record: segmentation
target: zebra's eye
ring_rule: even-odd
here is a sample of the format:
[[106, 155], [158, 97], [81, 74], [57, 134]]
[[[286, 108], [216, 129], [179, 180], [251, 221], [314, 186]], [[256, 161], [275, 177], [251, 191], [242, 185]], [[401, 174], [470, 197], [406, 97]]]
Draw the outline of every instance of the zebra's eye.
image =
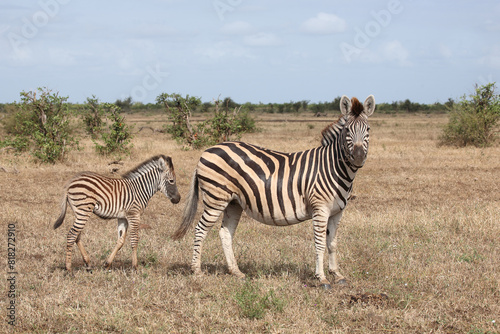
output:
[[172, 185], [176, 182], [175, 181], [174, 179], [168, 179], [167, 182]]

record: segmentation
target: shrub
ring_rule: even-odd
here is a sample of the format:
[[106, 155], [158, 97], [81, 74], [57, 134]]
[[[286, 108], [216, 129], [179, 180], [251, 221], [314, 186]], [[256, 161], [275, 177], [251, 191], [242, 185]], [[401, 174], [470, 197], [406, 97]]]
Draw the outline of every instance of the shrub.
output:
[[96, 138], [97, 134], [100, 134], [104, 125], [103, 117], [105, 116], [105, 111], [103, 107], [95, 96], [92, 96], [92, 98], [88, 98], [83, 108], [82, 116], [86, 132], [92, 136], [92, 138]]
[[459, 102], [455, 104], [455, 108], [450, 113], [449, 123], [444, 127], [442, 135], [440, 139], [440, 143], [446, 145], [453, 145], [460, 146], [473, 145], [477, 147], [483, 147], [491, 145], [496, 139], [497, 125], [500, 118], [500, 96], [495, 93], [495, 83], [490, 83], [480, 87], [476, 86], [475, 94], [471, 94], [468, 99], [465, 94]]
[[38, 88], [38, 91], [21, 92], [21, 102], [17, 104], [17, 110], [13, 117], [5, 122], [7, 132], [9, 136], [6, 140], [2, 142], [2, 146], [11, 146], [17, 151], [30, 151], [30, 154], [43, 162], [54, 163], [58, 160], [63, 160], [68, 150], [74, 147], [78, 147], [78, 142], [73, 136], [73, 131], [70, 126], [69, 119], [69, 111], [67, 101], [68, 97], [59, 97], [58, 92], [52, 93], [48, 88]]
[[132, 132], [131, 134], [132, 127], [125, 123], [125, 117], [120, 115], [120, 108], [114, 104], [104, 103], [103, 106], [106, 116], [110, 122], [107, 131], [102, 131], [101, 136], [101, 140], [105, 143], [102, 145], [94, 140], [97, 152], [102, 155], [117, 154], [129, 154], [131, 146], [128, 146], [132, 139]]
[[234, 120], [236, 127], [237, 132], [240, 133], [244, 133], [244, 132], [248, 133], [255, 132], [257, 129], [255, 123], [255, 119], [250, 116], [248, 112], [249, 111], [239, 111], [235, 116]]
[[220, 100], [215, 101], [215, 111], [213, 117], [203, 122], [192, 125], [190, 120], [194, 109], [202, 103], [199, 98], [187, 96], [183, 97], [178, 94], [168, 94], [164, 93], [157, 97], [157, 102], [164, 105], [172, 124], [165, 127], [166, 131], [172, 135], [177, 141], [190, 147], [197, 148], [213, 145], [226, 140], [238, 139], [241, 137], [241, 133], [255, 130], [255, 121], [248, 114], [248, 112], [240, 112], [240, 108], [235, 108], [233, 112], [229, 114], [229, 105], [234, 104], [228, 97], [224, 102], [225, 108], [220, 109]]
[[247, 280], [240, 290], [236, 292], [234, 299], [239, 307], [241, 317], [252, 319], [260, 319], [264, 317], [265, 313], [268, 309], [278, 312], [283, 312], [285, 305], [285, 301], [277, 297], [273, 289], [269, 290], [266, 294], [262, 294], [258, 285]]
[[168, 117], [172, 124], [166, 125], [164, 130], [168, 133], [171, 134], [173, 138], [180, 142], [187, 144], [187, 145], [197, 147], [202, 146], [199, 138], [198, 137], [198, 132], [192, 126], [190, 120], [193, 110], [202, 103], [201, 102], [200, 98], [187, 96], [183, 97], [179, 94], [175, 93], [171, 94], [163, 93], [156, 98], [157, 103], [163, 104], [168, 115]]

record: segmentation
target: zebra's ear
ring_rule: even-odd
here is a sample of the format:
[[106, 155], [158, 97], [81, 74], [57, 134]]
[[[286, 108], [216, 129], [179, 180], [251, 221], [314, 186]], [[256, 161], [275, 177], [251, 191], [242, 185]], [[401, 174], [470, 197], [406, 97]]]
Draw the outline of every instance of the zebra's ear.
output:
[[373, 95], [371, 95], [365, 100], [364, 105], [364, 114], [368, 117], [372, 115], [375, 109], [375, 99]]
[[347, 115], [351, 110], [352, 106], [351, 100], [345, 95], [343, 95], [340, 101], [340, 108], [341, 112], [343, 115]]

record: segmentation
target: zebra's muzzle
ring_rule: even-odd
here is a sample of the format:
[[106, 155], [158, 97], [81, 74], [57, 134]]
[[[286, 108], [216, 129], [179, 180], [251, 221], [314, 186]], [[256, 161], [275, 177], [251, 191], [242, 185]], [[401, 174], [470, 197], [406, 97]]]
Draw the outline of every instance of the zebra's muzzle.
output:
[[355, 166], [359, 168], [363, 166], [367, 155], [364, 149], [362, 144], [354, 144], [352, 152], [352, 156], [351, 154], [352, 159], [351, 163]]
[[180, 194], [176, 194], [178, 195], [172, 197], [171, 199], [171, 203], [175, 204], [179, 203], [179, 202], [181, 198]]

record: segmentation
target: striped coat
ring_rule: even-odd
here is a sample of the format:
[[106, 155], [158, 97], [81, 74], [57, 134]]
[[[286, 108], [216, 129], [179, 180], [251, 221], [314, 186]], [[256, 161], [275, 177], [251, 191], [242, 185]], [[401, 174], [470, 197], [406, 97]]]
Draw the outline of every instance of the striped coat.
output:
[[75, 221], [67, 235], [66, 258], [66, 269], [71, 272], [71, 256], [73, 244], [76, 243], [81, 253], [86, 266], [90, 268], [90, 259], [81, 241], [81, 232], [92, 213], [104, 219], [118, 218], [118, 239], [117, 244], [105, 263], [106, 268], [110, 266], [116, 254], [123, 245], [126, 235], [129, 230], [132, 249], [132, 265], [137, 270], [137, 250], [140, 215], [147, 205], [150, 199], [156, 192], [161, 191], [174, 203], [178, 203], [180, 199], [176, 184], [174, 168], [171, 158], [160, 154], [144, 162], [119, 178], [113, 178], [90, 172], [82, 172], [77, 174], [67, 183], [61, 204], [62, 211], [54, 226], [56, 230], [64, 221], [68, 203], [75, 215]]
[[352, 189], [352, 184], [357, 171], [362, 167], [366, 159], [369, 139], [367, 117], [373, 113], [375, 102], [373, 96], [368, 97], [363, 106], [355, 97], [351, 100], [344, 96], [341, 100], [341, 108], [343, 115], [340, 119], [323, 130], [321, 146], [309, 150], [292, 153], [284, 153], [262, 148], [244, 142], [227, 142], [216, 145], [206, 150], [201, 156], [195, 171], [182, 223], [173, 236], [174, 240], [183, 237], [193, 222], [198, 200], [198, 193], [201, 189], [204, 211], [195, 229], [195, 235], [192, 268], [196, 274], [201, 274], [200, 259], [203, 240], [220, 215], [224, 213], [220, 235], [224, 251], [230, 272], [240, 277], [244, 276], [238, 268], [232, 249], [232, 240], [240, 217], [243, 211], [256, 220], [267, 225], [282, 226], [293, 225], [312, 218], [316, 251], [316, 275], [326, 287], [330, 285], [323, 271], [323, 255], [327, 246], [329, 253], [329, 270], [336, 275], [337, 281], [345, 282], [344, 277], [339, 272], [336, 255], [336, 233], [338, 224]]

